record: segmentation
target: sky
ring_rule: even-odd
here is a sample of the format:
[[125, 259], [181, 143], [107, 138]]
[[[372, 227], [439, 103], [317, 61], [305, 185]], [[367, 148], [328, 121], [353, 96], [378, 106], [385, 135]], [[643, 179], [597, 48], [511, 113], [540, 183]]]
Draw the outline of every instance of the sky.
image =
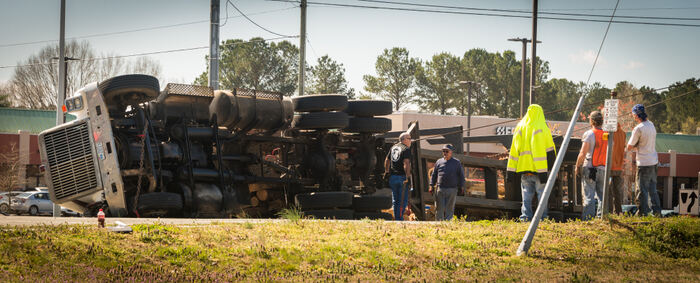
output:
[[[349, 86], [361, 91], [364, 87], [363, 74], [375, 75], [374, 62], [384, 48], [405, 47], [410, 55], [426, 61], [439, 52], [448, 52], [461, 57], [469, 49], [482, 48], [490, 52], [514, 51], [520, 59], [522, 43], [506, 41], [510, 37], [532, 37], [531, 19], [493, 16], [436, 13], [325, 6], [313, 3], [335, 3], [370, 6], [382, 6], [481, 13], [506, 13], [483, 11], [393, 5], [354, 0], [309, 0], [307, 11], [307, 62], [313, 64], [319, 56], [327, 55], [344, 65]], [[209, 39], [209, 0], [154, 0], [148, 1], [66, 0], [66, 38], [89, 41], [98, 54], [129, 55], [201, 47], [197, 49], [148, 55], [162, 65], [161, 85], [170, 82], [190, 83], [206, 69]], [[625, 80], [635, 85], [659, 88], [700, 75], [700, 27], [667, 26], [612, 23], [590, 81], [612, 88], [618, 82]], [[60, 0], [0, 0], [0, 83], [11, 80], [15, 65], [20, 65], [44, 46], [58, 42]], [[550, 78], [564, 78], [577, 82], [587, 80], [608, 23], [566, 21], [539, 19], [537, 37], [542, 43], [537, 45], [537, 55], [550, 63]], [[679, 18], [692, 18], [698, 20], [669, 20], [616, 18], [627, 21], [683, 23], [700, 26], [700, 0], [668, 0], [664, 1], [620, 0], [616, 16], [633, 16]], [[279, 34], [296, 35], [300, 33], [300, 10], [295, 3], [258, 0], [230, 0], [234, 5], [260, 26]], [[233, 7], [222, 0], [220, 39], [274, 38], [278, 36], [261, 29], [240, 15]], [[547, 12], [610, 15], [617, 0], [539, 0], [539, 12]], [[385, 0], [399, 2], [476, 8], [532, 11], [532, 1], [503, 0], [499, 1], [475, 0], [453, 1]], [[574, 16], [539, 14], [543, 16], [570, 18]], [[299, 44], [299, 38], [290, 38], [291, 43]], [[602, 21], [610, 18], [596, 17]]]

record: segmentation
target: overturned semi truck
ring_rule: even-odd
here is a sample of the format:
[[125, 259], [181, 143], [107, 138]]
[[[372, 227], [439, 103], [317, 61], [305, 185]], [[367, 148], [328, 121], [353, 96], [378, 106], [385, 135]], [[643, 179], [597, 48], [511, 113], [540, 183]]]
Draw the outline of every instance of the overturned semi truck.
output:
[[377, 116], [392, 114], [392, 102], [375, 100], [349, 101], [345, 95], [313, 95], [288, 98], [278, 93], [240, 89], [214, 91], [207, 87], [170, 83], [161, 91], [157, 78], [145, 75], [125, 75], [87, 85], [65, 100], [64, 111], [78, 118], [44, 131], [39, 136], [39, 147], [51, 198], [55, 203], [89, 215], [103, 209], [113, 216], [158, 217], [230, 217], [239, 213], [268, 216], [285, 207], [296, 206], [306, 214], [320, 218], [348, 219], [365, 217], [390, 219], [391, 215], [379, 211], [391, 207], [391, 197], [370, 195], [383, 184], [383, 163], [386, 148], [384, 139], [376, 135], [390, 131], [391, 120]]

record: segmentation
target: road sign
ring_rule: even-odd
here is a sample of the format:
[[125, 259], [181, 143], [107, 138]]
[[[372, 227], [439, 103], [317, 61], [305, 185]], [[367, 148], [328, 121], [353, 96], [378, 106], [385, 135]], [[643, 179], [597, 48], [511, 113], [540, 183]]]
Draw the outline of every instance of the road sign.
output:
[[617, 129], [617, 117], [619, 105], [619, 99], [605, 99], [605, 107], [603, 110], [604, 117], [603, 130], [609, 132], [615, 132]]
[[679, 192], [679, 203], [680, 201], [679, 210], [679, 214], [684, 215], [684, 214], [689, 215], [699, 215], [700, 207], [700, 196], [697, 190], [688, 190], [680, 189]]

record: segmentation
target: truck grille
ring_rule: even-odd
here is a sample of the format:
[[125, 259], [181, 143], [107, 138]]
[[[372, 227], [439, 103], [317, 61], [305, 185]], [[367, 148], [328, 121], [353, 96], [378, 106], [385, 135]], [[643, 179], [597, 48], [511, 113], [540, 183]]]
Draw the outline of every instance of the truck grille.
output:
[[50, 133], [46, 133], [43, 138], [49, 167], [49, 172], [55, 196], [57, 200], [71, 197], [92, 189], [98, 185], [95, 170], [95, 166], [91, 148], [90, 137], [87, 121], [68, 127], [62, 128]]

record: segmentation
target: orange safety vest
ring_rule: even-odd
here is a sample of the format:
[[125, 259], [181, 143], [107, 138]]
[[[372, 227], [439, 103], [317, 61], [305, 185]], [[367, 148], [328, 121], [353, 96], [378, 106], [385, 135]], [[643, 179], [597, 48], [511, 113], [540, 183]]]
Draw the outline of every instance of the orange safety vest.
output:
[[607, 148], [607, 133], [601, 129], [593, 128], [593, 132], [595, 136], [595, 144], [594, 151], [592, 157], [592, 167], [602, 166], [606, 166]]

